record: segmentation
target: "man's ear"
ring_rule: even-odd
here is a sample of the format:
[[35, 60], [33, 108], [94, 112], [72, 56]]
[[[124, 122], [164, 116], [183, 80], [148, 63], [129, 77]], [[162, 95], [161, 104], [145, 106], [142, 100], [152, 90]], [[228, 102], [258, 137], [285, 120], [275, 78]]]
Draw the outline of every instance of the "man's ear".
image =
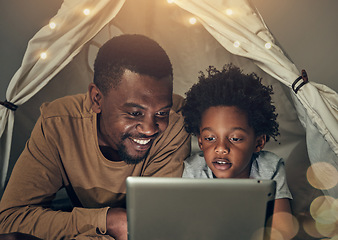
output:
[[203, 151], [202, 139], [200, 135], [197, 135], [198, 143], [199, 148]]
[[261, 135], [256, 138], [256, 145], [255, 152], [259, 152], [260, 151], [264, 148], [266, 141], [266, 135], [264, 134], [265, 135]]
[[90, 83], [88, 87], [89, 94], [92, 105], [92, 110], [96, 113], [100, 113], [101, 111], [102, 102], [103, 96], [102, 92], [99, 89], [94, 83]]

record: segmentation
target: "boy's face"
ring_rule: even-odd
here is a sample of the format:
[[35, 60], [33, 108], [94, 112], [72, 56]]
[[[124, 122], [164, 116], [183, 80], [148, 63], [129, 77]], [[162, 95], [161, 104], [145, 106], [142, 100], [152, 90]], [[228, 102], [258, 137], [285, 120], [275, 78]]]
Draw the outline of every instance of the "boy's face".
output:
[[218, 106], [216, 107], [211, 107], [203, 113], [198, 140], [199, 146], [203, 152], [205, 160], [208, 166], [217, 178], [248, 178], [250, 173], [251, 165], [251, 158], [253, 153], [258, 152], [263, 149], [266, 139], [265, 135], [255, 136], [254, 129], [248, 125], [248, 119], [245, 113], [238, 108], [233, 106]]

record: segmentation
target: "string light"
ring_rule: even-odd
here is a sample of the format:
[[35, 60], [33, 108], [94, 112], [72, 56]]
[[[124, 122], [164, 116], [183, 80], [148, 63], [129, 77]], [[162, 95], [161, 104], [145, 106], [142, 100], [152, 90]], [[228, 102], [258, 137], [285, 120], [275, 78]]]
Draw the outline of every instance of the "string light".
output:
[[86, 14], [86, 16], [90, 14], [90, 10], [88, 9], [84, 9], [83, 12], [85, 16]]
[[[197, 19], [195, 17], [191, 17], [190, 19], [189, 17], [189, 22], [192, 26], [193, 25], [197, 23]], [[229, 16], [233, 15], [234, 13], [232, 9], [229, 8], [225, 10], [225, 14]], [[49, 24], [50, 29], [55, 29], [56, 27], [56, 23], [52, 21]], [[83, 10], [83, 14], [87, 16], [90, 14], [90, 9], [87, 8]], [[41, 60], [42, 59], [46, 59], [47, 58], [47, 54], [46, 52], [42, 52], [40, 55]], [[264, 44], [266, 49], [270, 49], [272, 47], [271, 43], [268, 42]], [[239, 46], [241, 45], [239, 41], [235, 41], [233, 45], [234, 45], [235, 48], [241, 47]], [[171, 4], [175, 2], [175, 0], [167, 0], [168, 3]]]
[[42, 52], [40, 55], [40, 58], [44, 60], [47, 58], [47, 53], [46, 52]]
[[233, 45], [234, 45], [234, 47], [238, 48], [240, 46], [240, 42], [239, 41], [235, 41]]
[[228, 16], [231, 16], [233, 14], [233, 10], [231, 9], [226, 9], [225, 12]]
[[54, 22], [50, 22], [49, 25], [50, 29], [55, 29], [56, 27], [56, 23]]
[[265, 47], [266, 49], [270, 49], [272, 47], [271, 43], [267, 42], [266, 44], [265, 42]]
[[192, 25], [196, 23], [197, 21], [198, 20], [194, 17], [191, 17], [189, 20], [190, 24], [192, 24]]

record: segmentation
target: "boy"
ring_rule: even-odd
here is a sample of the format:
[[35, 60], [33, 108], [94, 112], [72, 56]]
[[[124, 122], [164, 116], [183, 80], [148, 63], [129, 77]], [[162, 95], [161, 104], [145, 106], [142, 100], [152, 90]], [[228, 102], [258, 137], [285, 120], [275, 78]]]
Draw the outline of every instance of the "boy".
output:
[[215, 67], [209, 67], [207, 77], [202, 72], [198, 81], [187, 93], [186, 102], [183, 108], [186, 130], [190, 133], [197, 136], [199, 148], [204, 152], [192, 156], [185, 161], [185, 166], [183, 177], [190, 178], [248, 178], [271, 179], [275, 180], [277, 184], [274, 216], [272, 227], [276, 229], [286, 237], [290, 237], [292, 230], [292, 218], [289, 201], [292, 197], [288, 188], [285, 177], [284, 160], [270, 152], [262, 151], [265, 144], [271, 137], [275, 139], [279, 134], [276, 119], [275, 107], [271, 102], [272, 88], [261, 85], [261, 79], [254, 73], [247, 75], [242, 73], [240, 69], [230, 64], [224, 66], [220, 72]]

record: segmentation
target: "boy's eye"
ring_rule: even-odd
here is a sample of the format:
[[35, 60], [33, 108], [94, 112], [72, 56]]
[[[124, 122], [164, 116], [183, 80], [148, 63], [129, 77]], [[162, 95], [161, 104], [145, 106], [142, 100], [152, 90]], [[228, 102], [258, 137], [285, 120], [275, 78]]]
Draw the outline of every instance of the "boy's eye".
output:
[[215, 139], [215, 137], [205, 137], [204, 139], [207, 141], [214, 141]]
[[238, 142], [242, 140], [241, 138], [240, 138], [233, 137], [229, 139], [233, 142]]

